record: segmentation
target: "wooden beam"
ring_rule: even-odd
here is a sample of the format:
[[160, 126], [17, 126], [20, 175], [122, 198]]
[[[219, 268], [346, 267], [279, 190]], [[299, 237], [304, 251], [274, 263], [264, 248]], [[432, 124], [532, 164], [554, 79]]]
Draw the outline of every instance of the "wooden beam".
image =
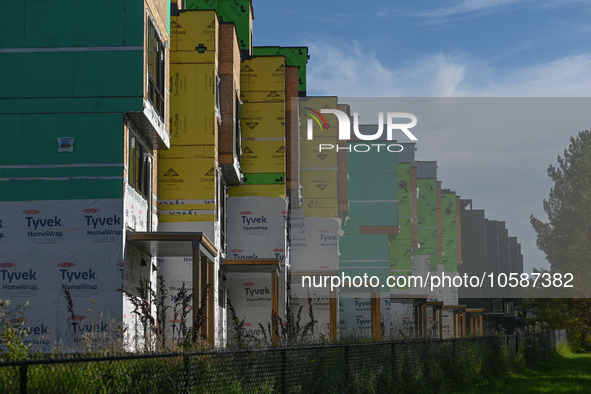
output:
[[462, 326], [462, 337], [466, 337], [466, 315], [465, 311], [463, 312], [461, 312]]
[[381, 308], [380, 302], [381, 304], [381, 298], [380, 293], [377, 291], [373, 293], [371, 299], [371, 335], [373, 339], [381, 339]]
[[272, 307], [271, 334], [272, 344], [277, 344], [279, 339], [277, 333], [278, 330], [279, 304], [278, 275], [275, 271], [271, 273], [272, 291]]
[[482, 336], [484, 335], [483, 330], [483, 316], [481, 315], [478, 316], [479, 324], [479, 328], [480, 336]]
[[[202, 324], [200, 328], [202, 335], [207, 339], [209, 339], [209, 335], [207, 322], [207, 318], [209, 314], [208, 307], [208, 299], [210, 296], [209, 292], [211, 289], [207, 287], [208, 285], [208, 270], [209, 266], [207, 257], [203, 256], [201, 258], [201, 266], [200, 289], [202, 295], [201, 300], [198, 306], [198, 310], [203, 305], [201, 304], [205, 302], [205, 307], [203, 311], [202, 320], [203, 318]], [[197, 313], [197, 310], [193, 309], [193, 313]]]
[[210, 285], [208, 297], [208, 323], [208, 338], [211, 342], [212, 348], [215, 343], [215, 287], [214, 285], [215, 281], [215, 276], [217, 276], [217, 272], [214, 272], [214, 267], [215, 267], [213, 263], [208, 263], [208, 284]]
[[332, 290], [330, 293], [330, 340], [334, 342], [338, 341], [337, 334], [338, 336], [337, 325], [338, 300], [336, 290]]
[[200, 330], [200, 328], [197, 323], [197, 311], [201, 302], [200, 279], [201, 266], [200, 268], [201, 257], [199, 249], [193, 249], [193, 279], [192, 283], [193, 289], [192, 305], [193, 309], [192, 317], [193, 321], [192, 327], [193, 339], [192, 337], [193, 342], [197, 342], [198, 335]]
[[242, 260], [224, 260], [223, 263], [225, 265], [276, 265], [280, 268], [280, 260], [276, 259], [263, 259], [253, 260], [246, 259]]

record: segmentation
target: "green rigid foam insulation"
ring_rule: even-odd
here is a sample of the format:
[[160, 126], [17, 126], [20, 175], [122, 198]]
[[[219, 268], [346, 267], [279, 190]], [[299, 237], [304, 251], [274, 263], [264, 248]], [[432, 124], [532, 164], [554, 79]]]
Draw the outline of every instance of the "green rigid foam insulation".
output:
[[417, 179], [417, 185], [420, 191], [419, 197], [417, 201], [417, 211], [418, 227], [437, 227], [436, 194], [436, 179]]
[[441, 196], [441, 204], [442, 218], [451, 217], [455, 219], [456, 213], [456, 193], [443, 193]]
[[339, 261], [354, 260], [381, 260], [389, 263], [389, 240], [387, 234], [355, 234], [345, 233], [339, 240], [339, 250], [340, 254]]
[[396, 202], [350, 202], [348, 215], [349, 217], [342, 229], [346, 232], [359, 234], [359, 226], [398, 226], [398, 215]]
[[445, 222], [443, 222], [442, 225], [442, 237], [445, 238], [454, 238], [454, 240], [457, 236], [457, 229], [454, 222], [453, 226], [447, 226]]
[[390, 247], [390, 270], [407, 270], [412, 269], [412, 247]]
[[398, 180], [397, 188], [398, 194], [398, 208], [400, 216], [410, 216], [410, 174], [410, 163], [399, 163], [398, 166], [397, 180]]
[[243, 184], [247, 185], [256, 184], [262, 185], [273, 184], [284, 184], [284, 173], [264, 173], [250, 174], [246, 173], [244, 176]]
[[457, 244], [456, 239], [443, 239], [442, 251], [445, 255], [449, 255], [451, 254], [456, 255], [457, 251]]
[[397, 179], [396, 174], [366, 174], [362, 175], [350, 174], [348, 181], [348, 197], [349, 201], [362, 200], [397, 200]]
[[249, 49], [251, 45], [250, 40], [250, 20], [249, 16], [250, 10], [250, 0], [186, 0], [185, 10], [217, 10], [219, 21], [224, 22], [235, 23], [240, 49]]
[[[367, 152], [355, 152], [355, 146], [360, 145], [367, 145], [371, 146], [371, 142], [366, 143], [354, 141], [356, 142], [349, 142], [350, 151], [347, 155], [347, 169], [349, 174], [397, 174], [397, 153], [388, 151], [385, 147], [381, 147], [378, 153], [374, 146], [373, 149]], [[359, 147], [358, 150], [364, 150], [367, 148]]]
[[453, 256], [451, 257], [447, 257], [443, 256], [445, 257], [438, 259], [438, 264], [443, 264], [446, 272], [458, 272], [457, 269], [457, 257]]
[[399, 232], [397, 236], [396, 235], [396, 239], [401, 239], [410, 240], [412, 236], [411, 228], [412, 224], [410, 217], [405, 217], [399, 216]]
[[284, 55], [286, 58], [286, 62], [288, 66], [299, 66], [298, 77], [298, 91], [302, 92], [306, 92], [306, 87], [307, 83], [306, 74], [307, 63], [309, 58], [308, 53], [308, 47], [289, 47], [270, 46], [266, 47], [253, 47], [253, 55], [258, 56], [263, 56]]
[[390, 244], [390, 248], [398, 247], [402, 247], [411, 248], [411, 241], [410, 239], [406, 239], [400, 238], [397, 236]]
[[437, 249], [437, 228], [418, 228], [418, 241], [421, 248], [430, 248]]

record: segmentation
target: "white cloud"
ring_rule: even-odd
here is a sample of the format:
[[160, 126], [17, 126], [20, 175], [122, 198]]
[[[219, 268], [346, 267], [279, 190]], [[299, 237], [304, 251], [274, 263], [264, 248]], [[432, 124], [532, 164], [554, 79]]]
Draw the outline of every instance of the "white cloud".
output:
[[531, 0], [463, 0], [450, 6], [417, 12], [411, 14], [414, 16], [438, 20], [455, 16], [470, 14], [480, 15], [486, 12], [492, 12], [502, 10], [508, 7], [517, 5], [523, 3], [531, 2]]
[[485, 61], [460, 53], [433, 53], [397, 64], [385, 64], [380, 61], [377, 52], [365, 49], [359, 42], [346, 43], [317, 40], [308, 44], [313, 61], [308, 66], [309, 95], [332, 95], [356, 97], [532, 97], [588, 97], [591, 90], [591, 54], [584, 54], [566, 57], [549, 62], [504, 72], [497, 71]]
[[462, 0], [453, 2], [449, 5], [436, 8], [406, 13], [408, 16], [415, 17], [423, 20], [418, 24], [423, 26], [434, 25], [442, 25], [452, 23], [464, 19], [483, 16], [487, 14], [511, 11], [519, 7], [533, 7], [537, 8], [558, 7], [562, 7], [573, 3], [582, 5], [588, 10], [588, 3], [584, 0], [480, 0]]

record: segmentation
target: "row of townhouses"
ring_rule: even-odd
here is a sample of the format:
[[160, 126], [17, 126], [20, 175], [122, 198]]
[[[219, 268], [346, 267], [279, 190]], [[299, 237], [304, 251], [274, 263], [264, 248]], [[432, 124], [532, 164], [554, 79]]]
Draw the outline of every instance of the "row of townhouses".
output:
[[[253, 3], [248, 0], [123, 0], [56, 2], [25, 1], [0, 4], [0, 128], [3, 142], [0, 157], [0, 300], [10, 299], [12, 307], [29, 304], [25, 315], [30, 331], [29, 340], [47, 350], [59, 342], [74, 350], [83, 338], [105, 343], [124, 335], [130, 348], [146, 341], [150, 315], [169, 340], [194, 338], [219, 348], [234, 340], [237, 328], [246, 336], [281, 341], [281, 325], [302, 306], [302, 327], [315, 318], [314, 335], [335, 339], [348, 335], [396, 338], [418, 336], [445, 337], [482, 335], [487, 327], [512, 329], [521, 319], [511, 290], [459, 289], [451, 285], [433, 290], [412, 285], [410, 277], [477, 275], [483, 272], [524, 272], [520, 245], [500, 221], [491, 220], [437, 178], [436, 161], [415, 161], [415, 142], [401, 141], [396, 148], [364, 155], [365, 141], [339, 139], [339, 124], [334, 109], [353, 116], [351, 106], [334, 96], [307, 96], [308, 47], [253, 46]], [[343, 278], [339, 286], [318, 285], [326, 276]], [[365, 276], [374, 282], [350, 286]], [[378, 125], [361, 125], [370, 134]], [[142, 310], [133, 299], [149, 303]], [[391, 285], [387, 277], [404, 278]]]

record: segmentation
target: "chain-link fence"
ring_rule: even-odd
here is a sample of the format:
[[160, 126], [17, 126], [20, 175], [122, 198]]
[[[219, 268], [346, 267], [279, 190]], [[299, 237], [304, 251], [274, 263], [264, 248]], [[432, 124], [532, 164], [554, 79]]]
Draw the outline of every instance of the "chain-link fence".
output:
[[566, 341], [566, 331], [517, 336], [478, 337], [442, 340], [416, 340], [333, 345], [166, 354], [54, 359], [0, 362], [0, 391], [4, 393], [219, 393], [236, 392], [326, 393], [365, 392], [388, 390], [412, 391], [414, 387], [429, 387], [434, 390], [444, 386], [448, 388], [467, 378], [485, 380], [485, 374], [501, 373], [502, 363], [516, 357], [524, 343], [544, 343], [547, 349], [555, 349], [558, 344]]

